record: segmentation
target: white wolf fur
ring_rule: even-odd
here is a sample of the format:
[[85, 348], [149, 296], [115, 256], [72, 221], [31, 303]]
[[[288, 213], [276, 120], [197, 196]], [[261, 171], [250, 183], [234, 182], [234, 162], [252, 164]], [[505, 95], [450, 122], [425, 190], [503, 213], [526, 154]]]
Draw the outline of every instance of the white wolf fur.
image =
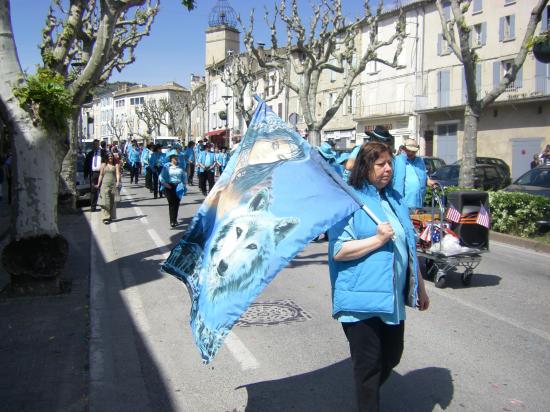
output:
[[275, 251], [276, 247], [299, 223], [299, 219], [293, 217], [279, 218], [268, 212], [269, 202], [269, 189], [264, 188], [254, 195], [246, 207], [239, 208], [230, 213], [228, 217], [221, 226], [214, 237], [210, 254], [210, 261], [206, 271], [207, 291], [208, 298], [213, 301], [223, 298], [235, 292], [242, 292], [251, 288], [254, 283], [259, 283], [268, 267], [270, 255]]

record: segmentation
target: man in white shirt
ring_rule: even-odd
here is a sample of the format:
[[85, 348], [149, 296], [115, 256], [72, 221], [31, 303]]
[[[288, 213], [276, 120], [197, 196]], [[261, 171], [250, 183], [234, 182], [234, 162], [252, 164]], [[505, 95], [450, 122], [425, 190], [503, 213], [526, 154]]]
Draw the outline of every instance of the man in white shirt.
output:
[[91, 210], [92, 212], [96, 211], [99, 189], [95, 187], [97, 185], [100, 173], [101, 163], [106, 161], [107, 154], [105, 149], [100, 148], [99, 140], [96, 138], [93, 142], [93, 149], [87, 153], [84, 164], [84, 178], [90, 178], [91, 202]]

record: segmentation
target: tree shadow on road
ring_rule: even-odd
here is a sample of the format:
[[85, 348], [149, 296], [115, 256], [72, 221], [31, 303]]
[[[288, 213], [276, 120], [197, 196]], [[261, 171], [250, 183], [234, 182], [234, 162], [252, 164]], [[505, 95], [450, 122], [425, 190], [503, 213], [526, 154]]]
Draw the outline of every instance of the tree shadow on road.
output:
[[[244, 385], [248, 393], [248, 401], [245, 411], [250, 412], [291, 411], [341, 412], [356, 411], [355, 395], [351, 360], [348, 359], [318, 370], [277, 380], [255, 383]], [[451, 374], [448, 369], [432, 367], [412, 371], [404, 375], [394, 372], [381, 390], [381, 410], [392, 412], [410, 411], [415, 412], [432, 411], [437, 404], [442, 409], [446, 409], [452, 400], [454, 391]]]

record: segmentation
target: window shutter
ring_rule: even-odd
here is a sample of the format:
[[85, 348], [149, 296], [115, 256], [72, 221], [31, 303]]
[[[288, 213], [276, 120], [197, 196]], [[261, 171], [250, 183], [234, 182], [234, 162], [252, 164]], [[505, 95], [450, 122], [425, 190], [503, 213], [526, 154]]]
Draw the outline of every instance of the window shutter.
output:
[[541, 31], [545, 31], [548, 30], [548, 14], [549, 8], [548, 6], [544, 8], [541, 19]]
[[481, 90], [481, 84], [482, 68], [481, 63], [477, 63], [476, 66], [476, 90], [478, 95], [478, 99], [480, 98]]
[[511, 15], [510, 18], [510, 24], [509, 39], [515, 39], [515, 15]]
[[446, 21], [449, 21], [451, 18], [451, 6], [449, 2], [445, 2], [443, 5], [443, 13]]
[[536, 60], [536, 83], [535, 88], [536, 86], [536, 92], [539, 92], [543, 94], [547, 94], [550, 92], [549, 87], [550, 80], [549, 75], [550, 64], [543, 63]]
[[440, 107], [445, 107], [449, 105], [449, 99], [450, 77], [450, 72], [447, 70], [443, 70], [438, 73], [438, 102]]
[[500, 82], [500, 75], [501, 63], [500, 61], [497, 61], [493, 62], [493, 87], [497, 87]]
[[477, 13], [482, 11], [482, 0], [474, 0], [473, 5], [473, 13]]
[[438, 34], [437, 47], [437, 55], [440, 56], [441, 56], [442, 52], [442, 44], [443, 36], [442, 34]]
[[516, 77], [514, 83], [515, 87], [520, 88], [522, 87], [522, 80], [523, 82], [522, 75], [522, 66], [518, 71], [516, 75]]
[[481, 44], [482, 46], [486, 45], [487, 39], [487, 24], [488, 23], [485, 22], [481, 23]]
[[499, 42], [503, 42], [504, 40], [504, 28], [505, 18], [503, 17], [502, 16], [499, 20]]
[[352, 91], [351, 98], [352, 109], [351, 110], [352, 114], [356, 114], [357, 98], [357, 93], [356, 91]]

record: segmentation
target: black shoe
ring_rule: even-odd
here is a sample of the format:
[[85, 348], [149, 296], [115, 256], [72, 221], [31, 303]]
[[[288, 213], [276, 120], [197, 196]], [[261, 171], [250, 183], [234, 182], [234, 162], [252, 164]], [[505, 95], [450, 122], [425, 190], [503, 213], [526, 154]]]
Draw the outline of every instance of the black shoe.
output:
[[203, 196], [207, 196], [207, 192], [203, 192], [205, 191], [202, 192]]
[[91, 210], [91, 212], [95, 212], [98, 210], [94, 207], [92, 207]]
[[172, 222], [170, 225], [172, 229], [173, 228], [177, 225], [176, 224]]
[[154, 195], [154, 199], [157, 199], [159, 197], [156, 195]]

